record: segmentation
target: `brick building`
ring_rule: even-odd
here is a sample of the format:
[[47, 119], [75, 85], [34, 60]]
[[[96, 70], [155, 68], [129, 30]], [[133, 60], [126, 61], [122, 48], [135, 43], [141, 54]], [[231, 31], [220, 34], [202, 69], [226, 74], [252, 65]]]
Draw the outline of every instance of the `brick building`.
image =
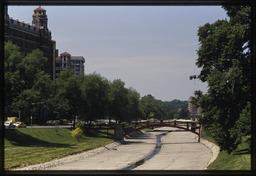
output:
[[5, 24], [5, 33], [4, 38], [6, 42], [9, 41], [19, 46], [22, 53], [26, 54], [31, 52], [35, 49], [41, 50], [48, 59], [47, 63], [44, 70], [48, 73], [54, 78], [55, 76], [55, 58], [58, 54], [58, 51], [56, 49], [56, 42], [52, 39], [51, 32], [48, 28], [48, 19], [46, 14], [46, 10], [41, 7], [36, 8], [33, 15], [32, 24], [26, 23], [18, 19], [14, 19], [8, 15], [8, 8], [6, 5], [5, 10], [5, 14], [4, 18], [5, 20], [4, 26]]

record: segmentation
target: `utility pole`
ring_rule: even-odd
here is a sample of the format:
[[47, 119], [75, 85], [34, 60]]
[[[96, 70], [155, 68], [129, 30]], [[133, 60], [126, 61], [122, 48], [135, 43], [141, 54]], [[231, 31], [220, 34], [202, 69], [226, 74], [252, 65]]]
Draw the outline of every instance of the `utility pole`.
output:
[[31, 129], [32, 127], [32, 121], [33, 117], [31, 115]]

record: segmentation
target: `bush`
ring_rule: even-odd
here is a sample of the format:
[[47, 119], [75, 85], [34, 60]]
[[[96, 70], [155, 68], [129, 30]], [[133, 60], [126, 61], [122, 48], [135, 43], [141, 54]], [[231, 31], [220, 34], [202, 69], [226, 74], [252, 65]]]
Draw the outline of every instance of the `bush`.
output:
[[249, 145], [250, 145], [250, 140], [251, 140], [250, 136], [251, 132], [251, 104], [249, 101], [246, 107], [245, 107], [237, 120], [234, 127], [231, 130], [230, 128], [231, 136], [232, 137], [236, 137], [236, 143], [237, 145], [241, 143], [243, 137], [246, 137], [247, 140], [246, 140]]
[[71, 133], [72, 137], [77, 139], [79, 143], [79, 139], [82, 137], [83, 133], [83, 130], [79, 127], [77, 128], [76, 129], [71, 131]]
[[79, 123], [78, 121], [75, 125], [75, 128], [79, 128], [83, 129], [84, 125], [83, 123], [79, 121]]

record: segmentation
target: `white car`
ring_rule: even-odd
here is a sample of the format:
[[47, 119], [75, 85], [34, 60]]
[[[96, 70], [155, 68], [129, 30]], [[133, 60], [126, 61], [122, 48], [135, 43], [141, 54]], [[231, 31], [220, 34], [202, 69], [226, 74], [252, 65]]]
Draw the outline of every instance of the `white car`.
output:
[[4, 125], [6, 128], [15, 128], [16, 126], [11, 122], [5, 122]]

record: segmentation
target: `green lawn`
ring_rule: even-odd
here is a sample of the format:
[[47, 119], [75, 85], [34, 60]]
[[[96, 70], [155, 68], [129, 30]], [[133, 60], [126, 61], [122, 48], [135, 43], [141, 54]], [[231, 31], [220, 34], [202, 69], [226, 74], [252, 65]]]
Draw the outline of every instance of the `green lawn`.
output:
[[227, 151], [221, 151], [218, 156], [216, 160], [208, 167], [208, 170], [250, 170], [251, 168], [251, 155], [249, 151], [249, 147], [248, 145], [244, 140], [238, 147], [237, 149], [230, 154], [229, 155]]
[[109, 130], [107, 134], [105, 130], [98, 131], [94, 131], [89, 135], [83, 136], [79, 142], [75, 139], [71, 137], [70, 129], [59, 129], [58, 132], [53, 128], [42, 129], [38, 128], [24, 128], [22, 129], [9, 129], [5, 130], [5, 169], [8, 170], [16, 168], [24, 167], [29, 165], [41, 163], [59, 158], [65, 157], [65, 156], [97, 148], [104, 145], [114, 142], [113, 135], [113, 130]]

